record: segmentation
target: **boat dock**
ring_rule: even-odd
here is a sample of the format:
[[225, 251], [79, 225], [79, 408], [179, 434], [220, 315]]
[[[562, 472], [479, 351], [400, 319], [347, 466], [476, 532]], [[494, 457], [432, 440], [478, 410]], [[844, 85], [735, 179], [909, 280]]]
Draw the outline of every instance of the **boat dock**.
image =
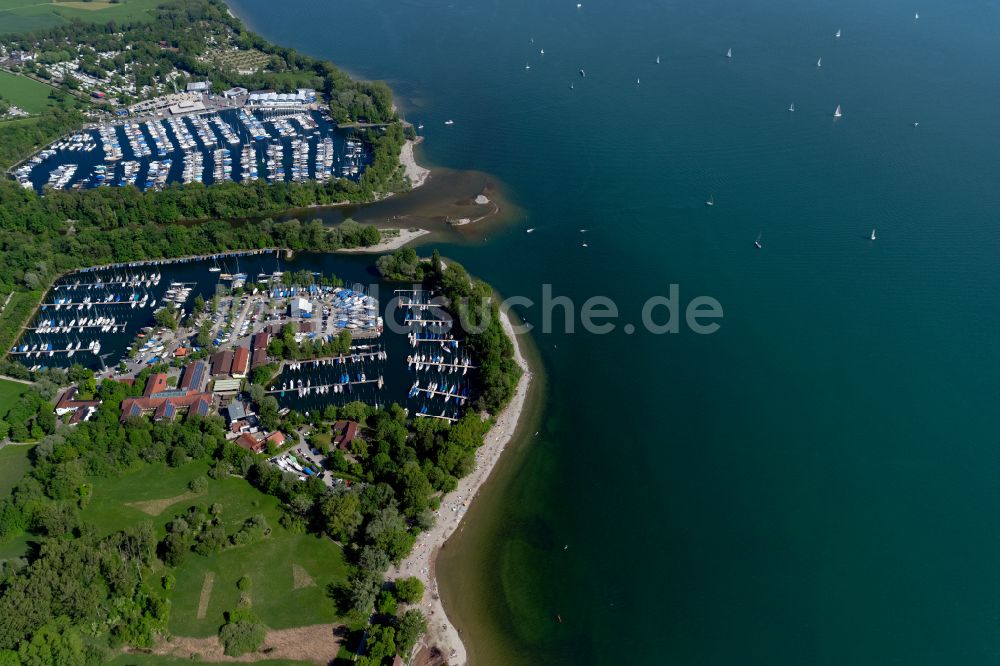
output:
[[468, 363], [450, 363], [442, 361], [427, 361], [415, 359], [412, 355], [406, 358], [408, 367], [412, 367], [416, 364], [419, 368], [427, 368], [432, 367], [440, 369], [462, 370], [475, 369], [479, 367]]
[[318, 395], [331, 393], [330, 388], [334, 389], [332, 393], [343, 393], [344, 387], [350, 387], [371, 384], [376, 384], [379, 389], [383, 388], [384, 384], [384, 380], [382, 376], [373, 379], [357, 380], [353, 381], [303, 386], [297, 386], [267, 390], [265, 393], [270, 394], [275, 394], [296, 393], [300, 398], [314, 394]]
[[101, 348], [99, 343], [93, 343], [85, 349], [80, 342], [74, 346], [71, 342], [70, 346], [64, 349], [58, 349], [40, 348], [48, 346], [44, 345], [40, 346], [35, 345], [31, 348], [25, 349], [26, 345], [20, 347], [7, 352], [11, 355], [21, 355], [26, 358], [46, 356], [51, 356], [55, 354], [67, 354], [71, 356], [78, 352], [91, 352], [96, 355], [100, 353]]
[[443, 415], [438, 415], [418, 412], [413, 415], [416, 417], [435, 418], [445, 420], [454, 423], [459, 420], [456, 418], [450, 417]]

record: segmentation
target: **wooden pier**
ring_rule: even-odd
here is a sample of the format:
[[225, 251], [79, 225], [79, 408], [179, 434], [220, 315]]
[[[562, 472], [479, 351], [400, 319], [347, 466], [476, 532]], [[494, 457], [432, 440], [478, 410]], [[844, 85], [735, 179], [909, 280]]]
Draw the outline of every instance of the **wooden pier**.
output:
[[414, 416], [419, 417], [433, 418], [445, 420], [454, 423], [458, 421], [458, 419], [451, 417], [433, 414], [416, 412]]
[[[299, 395], [299, 397], [306, 397], [312, 395], [323, 395], [317, 391], [322, 388], [342, 387], [349, 386], [351, 387], [369, 384], [377, 384], [379, 389], [383, 388], [384, 384], [384, 380], [382, 376], [377, 377], [379, 378], [372, 379], [324, 384], [320, 384], [309, 386], [296, 386], [283, 389], [279, 388], [265, 391], [268, 394], [278, 394], [291, 393]], [[342, 394], [345, 392], [341, 391], [333, 394]]]

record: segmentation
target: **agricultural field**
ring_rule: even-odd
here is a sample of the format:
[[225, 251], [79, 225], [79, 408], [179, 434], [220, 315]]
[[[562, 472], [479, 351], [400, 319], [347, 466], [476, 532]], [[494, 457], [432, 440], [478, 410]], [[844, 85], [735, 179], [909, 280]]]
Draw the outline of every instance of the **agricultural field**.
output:
[[338, 619], [332, 602], [326, 594], [327, 585], [345, 580], [348, 572], [341, 548], [328, 539], [306, 534], [292, 533], [279, 524], [281, 510], [277, 498], [261, 493], [240, 477], [209, 481], [206, 492], [197, 495], [188, 489], [189, 481], [207, 474], [208, 466], [203, 462], [192, 462], [178, 468], [171, 468], [163, 464], [147, 465], [136, 472], [112, 479], [95, 479], [92, 498], [84, 511], [84, 518], [96, 525], [100, 533], [107, 533], [151, 519], [159, 537], [166, 535], [165, 524], [192, 506], [222, 504], [221, 514], [227, 533], [236, 532], [246, 519], [257, 514], [263, 515], [271, 530], [270, 535], [251, 545], [227, 548], [208, 557], [189, 552], [183, 563], [172, 571], [177, 583], [171, 593], [172, 607], [169, 628], [173, 635], [199, 638], [215, 636], [224, 620], [223, 614], [235, 608], [240, 597], [236, 582], [243, 576], [249, 576], [254, 585], [249, 592], [255, 612], [270, 629], [279, 629], [333, 623]]
[[54, 104], [49, 97], [54, 88], [24, 76], [14, 74], [4, 71], [0, 71], [0, 98], [33, 114], [41, 113]]
[[110, 21], [126, 21], [141, 20], [151, 16], [150, 11], [156, 7], [160, 0], [123, 0], [119, 2], [109, 2], [102, 0], [95, 0], [91, 2], [70, 1], [66, 2], [39, 2], [31, 0], [0, 0], [0, 34], [19, 33], [70, 23], [73, 19], [102, 23]]

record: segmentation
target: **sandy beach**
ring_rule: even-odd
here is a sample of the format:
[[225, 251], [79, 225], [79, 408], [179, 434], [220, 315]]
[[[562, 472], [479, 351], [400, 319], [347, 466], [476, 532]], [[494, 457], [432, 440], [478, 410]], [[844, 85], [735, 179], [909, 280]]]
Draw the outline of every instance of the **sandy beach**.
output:
[[416, 161], [414, 154], [414, 149], [416, 142], [412, 140], [407, 140], [402, 147], [400, 154], [400, 162], [404, 165], [406, 176], [409, 178], [412, 188], [421, 187], [430, 175], [430, 170], [419, 165]]
[[414, 240], [432, 232], [422, 229], [400, 229], [398, 235], [394, 237], [385, 239], [381, 242], [375, 245], [365, 247], [351, 248], [345, 248], [336, 251], [342, 253], [355, 253], [364, 254], [381, 253], [395, 250], [404, 246]]
[[411, 554], [390, 575], [394, 577], [416, 576], [424, 583], [425, 593], [420, 605], [428, 621], [428, 632], [415, 649], [417, 653], [423, 648], [437, 648], [444, 659], [453, 666], [461, 666], [467, 663], [467, 654], [458, 632], [446, 615], [438, 593], [435, 566], [438, 551], [459, 526], [473, 500], [489, 477], [500, 457], [516, 431], [524, 406], [532, 376], [509, 318], [505, 316], [502, 320], [503, 327], [514, 344], [514, 357], [523, 372], [511, 401], [497, 418], [476, 455], [476, 470], [460, 481], [456, 490], [444, 497], [437, 515], [437, 523], [434, 528], [420, 535]]

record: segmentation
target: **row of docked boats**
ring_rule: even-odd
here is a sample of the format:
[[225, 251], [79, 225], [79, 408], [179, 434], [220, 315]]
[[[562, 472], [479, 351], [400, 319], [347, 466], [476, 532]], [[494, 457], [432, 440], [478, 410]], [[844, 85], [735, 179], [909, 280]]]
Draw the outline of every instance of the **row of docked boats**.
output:
[[64, 164], [58, 166], [50, 173], [47, 186], [56, 189], [64, 189], [72, 180], [78, 169], [78, 165], [74, 164]]
[[434, 381], [429, 381], [426, 387], [422, 387], [419, 380], [413, 383], [410, 389], [408, 397], [413, 398], [417, 397], [421, 393], [425, 393], [432, 397], [438, 396], [443, 397], [444, 403], [448, 403], [453, 397], [457, 405], [464, 406], [469, 396], [470, 392], [468, 386], [463, 386], [456, 384], [441, 383]]
[[40, 357], [44, 355], [51, 357], [58, 353], [59, 354], [65, 353], [68, 357], [72, 357], [77, 351], [89, 351], [96, 355], [100, 353], [101, 348], [101, 344], [99, 340], [93, 340], [84, 348], [82, 343], [78, 341], [74, 342], [70, 342], [66, 348], [56, 348], [54, 343], [49, 342], [30, 344], [25, 343], [14, 347], [10, 350], [10, 354], [26, 356], [24, 358]]
[[466, 375], [469, 369], [473, 367], [471, 363], [471, 359], [467, 356], [456, 358], [449, 357], [442, 354], [416, 354], [407, 357], [407, 368], [414, 369], [419, 372], [425, 369], [430, 370], [438, 370], [442, 372], [453, 373], [460, 371], [462, 375]]
[[158, 285], [163, 275], [158, 272], [149, 274], [143, 273], [130, 274], [126, 273], [119, 275], [114, 275], [105, 280], [99, 276], [92, 282], [83, 282], [79, 280], [59, 284], [54, 287], [55, 290], [62, 290], [75, 291], [79, 289], [90, 289], [103, 287], [130, 286], [136, 287], [141, 286], [150, 287]]
[[125, 324], [118, 322], [116, 317], [107, 317], [73, 319], [68, 322], [64, 319], [47, 319], [37, 322], [35, 326], [28, 329], [41, 334], [52, 334], [69, 333], [75, 330], [82, 333], [85, 329], [98, 329], [102, 332], [116, 333], [121, 329], [125, 329]]

